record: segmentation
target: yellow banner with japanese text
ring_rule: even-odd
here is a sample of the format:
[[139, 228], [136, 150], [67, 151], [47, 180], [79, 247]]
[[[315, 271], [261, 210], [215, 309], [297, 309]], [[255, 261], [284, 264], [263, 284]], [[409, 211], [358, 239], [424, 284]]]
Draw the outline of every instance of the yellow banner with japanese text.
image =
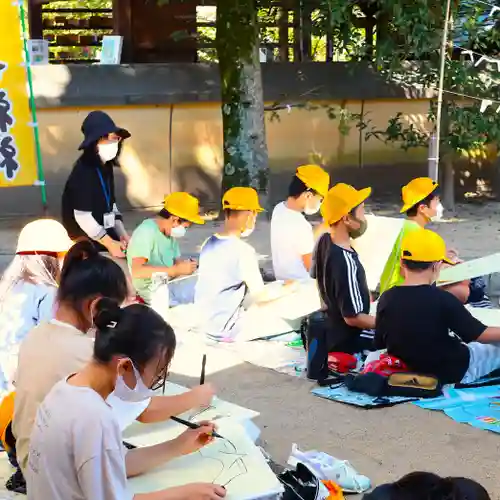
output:
[[0, 44], [0, 187], [8, 187], [32, 185], [37, 181], [37, 168], [34, 135], [32, 119], [29, 103], [27, 73], [24, 57], [23, 44], [18, 2], [10, 0], [1, 0], [0, 5], [0, 31], [2, 40]]

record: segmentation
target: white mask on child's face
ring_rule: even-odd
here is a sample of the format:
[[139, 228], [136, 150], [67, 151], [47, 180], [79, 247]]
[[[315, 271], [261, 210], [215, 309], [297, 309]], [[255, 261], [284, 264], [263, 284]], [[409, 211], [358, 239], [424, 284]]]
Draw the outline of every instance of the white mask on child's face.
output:
[[131, 389], [125, 382], [122, 375], [118, 374], [114, 391], [115, 396], [125, 402], [142, 402], [154, 396], [156, 394], [152, 390], [145, 385], [139, 372], [134, 365], [132, 361], [131, 362], [136, 382], [135, 388]]
[[170, 235], [173, 238], [181, 238], [185, 236], [186, 232], [187, 231], [185, 226], [181, 225], [180, 226], [176, 226], [171, 228]]
[[313, 195], [307, 200], [306, 205], [304, 209], [304, 213], [307, 215], [313, 215], [317, 213], [320, 209], [322, 201], [316, 196]]
[[307, 215], [313, 215], [317, 213], [320, 209], [321, 205], [321, 201], [317, 201], [314, 205], [305, 207], [304, 212]]
[[241, 237], [244, 238], [249, 237], [253, 232], [255, 228], [255, 226], [251, 228], [248, 228], [241, 233]]
[[253, 215], [252, 217], [251, 216], [247, 221], [246, 227], [241, 233], [241, 238], [245, 238], [251, 235], [255, 229], [256, 219]]
[[441, 202], [439, 202], [436, 208], [436, 215], [432, 217], [431, 218], [432, 221], [437, 222], [435, 221], [439, 221], [442, 219], [444, 212], [444, 208]]
[[104, 164], [116, 158], [119, 148], [119, 142], [111, 142], [109, 143], [102, 143], [97, 145], [98, 151], [99, 156]]

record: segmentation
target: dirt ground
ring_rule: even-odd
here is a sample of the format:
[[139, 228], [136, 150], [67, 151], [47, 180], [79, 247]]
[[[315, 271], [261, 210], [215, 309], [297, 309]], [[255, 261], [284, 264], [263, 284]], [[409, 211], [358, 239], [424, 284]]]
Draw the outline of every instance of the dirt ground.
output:
[[[361, 410], [313, 397], [309, 392], [313, 385], [309, 382], [245, 364], [241, 364], [220, 370], [212, 366], [208, 379], [219, 388], [219, 396], [262, 413], [256, 422], [262, 430], [262, 437], [268, 450], [277, 461], [285, 462], [293, 442], [306, 449], [318, 449], [351, 462], [360, 472], [369, 476], [375, 484], [394, 480], [411, 471], [425, 470], [444, 475], [461, 475], [471, 477], [481, 482], [489, 491], [492, 498], [500, 500], [500, 474], [497, 464], [500, 448], [500, 436], [457, 423], [442, 414], [423, 410], [409, 404], [377, 410]], [[468, 259], [500, 251], [500, 203], [490, 203], [485, 205], [462, 205], [457, 208], [457, 215], [435, 225], [435, 229], [443, 235], [449, 245], [459, 250], [461, 257]], [[18, 224], [10, 221], [0, 231], [0, 270], [8, 263], [14, 251]], [[182, 243], [183, 252], [194, 253], [206, 237], [217, 229], [217, 223], [208, 223], [204, 227], [191, 229]], [[262, 256], [269, 256], [269, 224], [263, 217], [250, 240]], [[126, 214], [126, 223], [130, 230], [146, 215], [140, 213]], [[373, 206], [375, 213], [386, 215], [397, 215], [396, 206]], [[174, 381], [188, 385], [197, 383], [194, 377], [178, 373], [172, 376]], [[0, 500], [10, 498], [0, 491]], [[493, 289], [500, 290], [494, 279]]]

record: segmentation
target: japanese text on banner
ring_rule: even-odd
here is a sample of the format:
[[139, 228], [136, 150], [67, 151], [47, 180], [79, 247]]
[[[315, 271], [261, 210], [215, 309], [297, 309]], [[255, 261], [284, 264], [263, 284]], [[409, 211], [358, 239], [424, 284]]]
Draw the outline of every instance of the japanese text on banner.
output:
[[37, 169], [34, 138], [27, 86], [27, 74], [23, 54], [23, 41], [21, 35], [19, 12], [19, 6], [13, 2], [5, 0], [0, 3], [0, 33], [2, 33], [2, 42], [0, 46], [0, 187], [8, 187], [32, 185], [37, 181]]

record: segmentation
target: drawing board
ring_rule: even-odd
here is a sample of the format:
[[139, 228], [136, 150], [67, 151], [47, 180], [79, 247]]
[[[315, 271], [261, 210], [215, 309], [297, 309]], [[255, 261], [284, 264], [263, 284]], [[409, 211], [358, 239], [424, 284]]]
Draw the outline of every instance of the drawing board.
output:
[[[304, 317], [320, 309], [321, 303], [315, 280], [309, 279], [308, 280], [298, 281], [292, 285], [291, 292], [285, 293], [282, 297], [267, 304], [259, 306], [252, 306], [246, 312], [243, 320], [241, 334], [238, 334], [238, 339], [246, 341], [275, 336], [297, 330], [300, 326], [300, 320]], [[283, 285], [272, 283], [265, 287], [272, 287], [278, 289]]]
[[316, 281], [312, 279], [298, 281], [294, 284], [295, 290], [291, 293], [276, 301], [269, 305], [269, 308], [272, 309], [274, 314], [288, 321], [300, 319], [321, 309], [321, 301], [317, 286]]
[[451, 284], [481, 276], [489, 275], [493, 273], [500, 272], [500, 253], [496, 253], [491, 255], [472, 260], [453, 266], [444, 268], [440, 273], [438, 284], [440, 286]]
[[[145, 409], [150, 401], [135, 403], [124, 402], [115, 397], [113, 401], [108, 401], [111, 405], [120, 424], [120, 427], [126, 436], [132, 436], [144, 432], [161, 434], [165, 429], [172, 425], [172, 421], [161, 422], [157, 424], [141, 424], [135, 420]], [[206, 420], [214, 421], [218, 423], [224, 420], [245, 421], [256, 417], [260, 414], [253, 410], [243, 407], [237, 405], [224, 400], [214, 397], [211, 404], [208, 408], [190, 410], [179, 417], [195, 422]], [[190, 390], [183, 386], [168, 382], [165, 387], [165, 392], [157, 391], [157, 396], [172, 396], [181, 394]]]
[[473, 316], [484, 324], [488, 327], [500, 327], [500, 309], [475, 308], [470, 306], [466, 306]]
[[364, 235], [353, 241], [353, 246], [358, 253], [366, 274], [368, 284], [370, 291], [375, 291], [378, 285], [384, 268], [404, 223], [405, 219], [373, 215], [371, 214], [366, 216], [367, 222], [367, 229]]
[[[225, 486], [227, 493], [226, 500], [253, 500], [279, 494], [283, 491], [283, 487], [269, 467], [259, 448], [251, 441], [241, 426], [233, 423], [225, 422], [218, 428], [218, 432], [227, 439], [216, 439], [198, 452], [173, 460], [149, 473], [130, 479], [129, 484], [134, 494], [148, 493], [196, 482], [207, 482]], [[171, 439], [185, 430], [182, 425], [176, 424], [174, 431], [164, 435], [162, 440]], [[156, 440], [139, 439], [131, 442], [139, 446], [155, 444]]]

